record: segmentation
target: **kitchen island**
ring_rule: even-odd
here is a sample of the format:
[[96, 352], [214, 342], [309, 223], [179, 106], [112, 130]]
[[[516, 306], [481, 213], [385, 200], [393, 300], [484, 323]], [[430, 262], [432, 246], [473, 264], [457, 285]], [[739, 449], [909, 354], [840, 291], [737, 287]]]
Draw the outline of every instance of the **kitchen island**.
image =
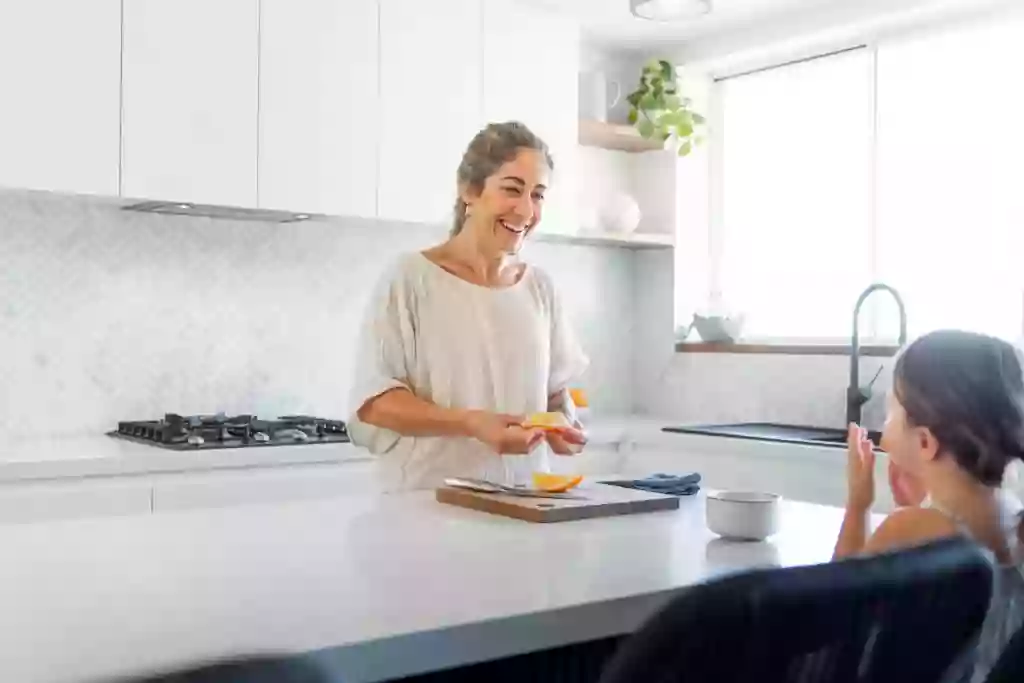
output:
[[703, 526], [704, 496], [684, 499], [678, 511], [547, 525], [536, 525], [438, 504], [428, 492], [397, 495], [348, 496], [287, 504], [254, 505], [0, 526], [0, 605], [0, 680], [40, 683], [74, 683], [110, 680], [226, 656], [256, 653], [306, 653], [350, 682], [384, 680], [628, 634], [678, 590], [724, 573], [757, 566], [806, 564], [828, 560], [842, 515], [839, 509], [787, 501], [783, 506], [781, 533], [769, 542], [736, 544], [717, 539]]

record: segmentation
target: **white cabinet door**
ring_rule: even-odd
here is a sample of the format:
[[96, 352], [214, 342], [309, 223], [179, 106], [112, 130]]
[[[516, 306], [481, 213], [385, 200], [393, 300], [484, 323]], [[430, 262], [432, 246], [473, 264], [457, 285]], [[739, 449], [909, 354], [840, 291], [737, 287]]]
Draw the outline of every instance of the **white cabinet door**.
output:
[[151, 510], [152, 487], [148, 479], [134, 478], [90, 479], [84, 478], [57, 481], [17, 482], [0, 485], [0, 524], [92, 517], [149, 514]]
[[268, 208], [367, 217], [376, 216], [377, 151], [380, 119], [378, 67], [378, 0], [262, 0], [260, 26], [259, 206]]
[[481, 27], [480, 0], [380, 0], [381, 117], [378, 213], [383, 218], [439, 224], [450, 222], [456, 195], [456, 170], [465, 149], [474, 134], [482, 127], [481, 104]]
[[122, 196], [161, 199], [253, 207], [257, 204], [258, 0], [124, 0]]
[[118, 187], [120, 52], [120, 0], [28, 0], [0, 2], [0, 186], [115, 195]]
[[554, 159], [555, 171], [543, 210], [542, 230], [563, 233], [576, 233], [577, 217], [578, 78], [580, 41], [578, 24], [559, 14], [527, 6], [514, 0], [488, 0], [484, 5], [483, 78], [483, 96], [484, 116], [488, 122], [516, 119], [523, 122], [548, 143]]
[[364, 495], [379, 492], [373, 461], [253, 469], [248, 471], [216, 471], [177, 475], [169, 475], [157, 478], [154, 484], [153, 511], [158, 512], [174, 510], [253, 504], [260, 504], [319, 499], [343, 495]]

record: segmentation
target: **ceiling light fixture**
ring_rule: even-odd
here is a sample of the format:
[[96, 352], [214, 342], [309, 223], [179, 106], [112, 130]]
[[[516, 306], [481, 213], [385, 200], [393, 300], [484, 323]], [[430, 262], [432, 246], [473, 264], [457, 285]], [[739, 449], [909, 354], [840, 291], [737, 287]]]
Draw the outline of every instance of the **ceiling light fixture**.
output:
[[712, 9], [711, 0], [630, 0], [630, 10], [633, 15], [643, 19], [655, 21], [672, 21], [695, 18], [710, 13]]

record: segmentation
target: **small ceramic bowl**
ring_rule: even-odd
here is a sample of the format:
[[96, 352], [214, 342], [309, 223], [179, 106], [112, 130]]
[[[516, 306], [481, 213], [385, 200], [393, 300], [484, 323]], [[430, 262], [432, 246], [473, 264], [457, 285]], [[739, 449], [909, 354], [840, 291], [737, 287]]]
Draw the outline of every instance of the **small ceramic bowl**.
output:
[[704, 316], [695, 313], [691, 326], [696, 329], [702, 340], [706, 342], [734, 342], [739, 339], [743, 326], [745, 317], [741, 315], [729, 316]]
[[734, 491], [708, 492], [706, 500], [706, 520], [708, 528], [717, 535], [730, 540], [757, 541], [764, 540], [777, 533], [779, 525], [779, 510], [781, 497], [773, 493]]

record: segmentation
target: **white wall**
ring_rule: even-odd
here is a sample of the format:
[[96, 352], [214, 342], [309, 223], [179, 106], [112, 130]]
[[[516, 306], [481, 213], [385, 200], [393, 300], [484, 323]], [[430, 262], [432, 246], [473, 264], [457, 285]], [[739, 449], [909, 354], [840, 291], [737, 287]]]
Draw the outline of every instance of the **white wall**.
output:
[[[9, 437], [48, 433], [70, 436], [99, 433], [116, 427], [117, 420], [158, 418], [165, 413], [252, 412], [269, 416], [297, 412], [344, 418], [354, 343], [371, 283], [399, 253], [428, 245], [442, 237], [445, 229], [367, 220], [335, 219], [297, 224], [279, 224], [151, 215], [121, 211], [113, 201], [36, 192], [0, 190], [0, 430]], [[527, 259], [551, 272], [593, 362], [585, 383], [598, 411], [622, 413], [632, 408], [633, 255], [627, 250], [537, 243], [527, 246]]]

